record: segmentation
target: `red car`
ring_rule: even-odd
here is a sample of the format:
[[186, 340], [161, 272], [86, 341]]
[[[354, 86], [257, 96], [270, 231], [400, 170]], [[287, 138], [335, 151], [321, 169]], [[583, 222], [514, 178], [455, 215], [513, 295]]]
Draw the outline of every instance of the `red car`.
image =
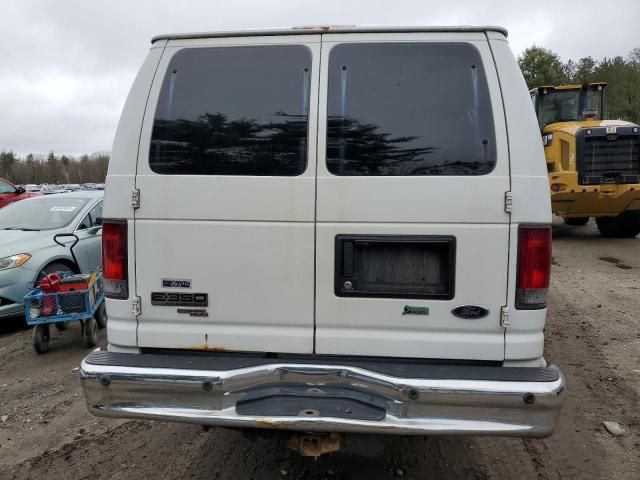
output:
[[4, 179], [0, 179], [0, 208], [1, 208], [13, 202], [36, 196], [40, 196], [41, 194], [37, 192], [28, 192], [22, 187], [17, 187], [10, 182]]

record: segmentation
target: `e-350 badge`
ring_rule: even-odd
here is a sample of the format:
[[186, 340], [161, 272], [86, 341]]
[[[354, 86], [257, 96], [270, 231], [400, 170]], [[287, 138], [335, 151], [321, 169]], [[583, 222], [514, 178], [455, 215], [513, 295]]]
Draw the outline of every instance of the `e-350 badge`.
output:
[[151, 304], [155, 306], [169, 306], [192, 307], [204, 307], [208, 306], [208, 294], [204, 293], [185, 293], [163, 292], [151, 292]]

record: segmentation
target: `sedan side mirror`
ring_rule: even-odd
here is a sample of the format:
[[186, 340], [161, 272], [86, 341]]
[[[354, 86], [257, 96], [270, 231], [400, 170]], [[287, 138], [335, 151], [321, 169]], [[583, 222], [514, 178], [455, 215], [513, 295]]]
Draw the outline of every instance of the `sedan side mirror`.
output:
[[97, 217], [95, 221], [95, 225], [98, 226], [102, 226], [103, 224], [103, 217]]
[[17, 186], [15, 192], [17, 194], [22, 194], [26, 192], [25, 188], [21, 186]]

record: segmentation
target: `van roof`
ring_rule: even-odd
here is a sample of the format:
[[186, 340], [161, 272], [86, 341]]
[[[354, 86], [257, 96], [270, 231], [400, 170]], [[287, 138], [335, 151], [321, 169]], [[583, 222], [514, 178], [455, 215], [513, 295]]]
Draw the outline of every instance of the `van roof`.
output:
[[312, 25], [308, 26], [293, 27], [289, 29], [274, 29], [208, 32], [200, 32], [176, 34], [165, 34], [152, 37], [151, 43], [161, 40], [172, 40], [205, 38], [228, 37], [267, 36], [306, 34], [339, 33], [396, 33], [419, 32], [485, 32], [492, 31], [501, 33], [506, 37], [508, 33], [505, 28], [497, 26], [366, 26], [344, 25]]

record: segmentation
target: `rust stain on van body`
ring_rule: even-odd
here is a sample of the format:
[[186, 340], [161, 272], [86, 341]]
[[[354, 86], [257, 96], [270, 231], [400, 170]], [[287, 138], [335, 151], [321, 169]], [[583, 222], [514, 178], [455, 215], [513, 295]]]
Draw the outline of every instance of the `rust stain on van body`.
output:
[[223, 346], [215, 345], [209, 346], [208, 339], [208, 334], [204, 333], [204, 345], [197, 346], [193, 346], [181, 347], [181, 348], [186, 350], [201, 351], [216, 351], [225, 352], [230, 350]]
[[206, 343], [205, 345], [199, 346], [194, 346], [180, 347], [180, 348], [185, 350], [200, 351], [218, 351], [223, 352], [232, 351], [222, 346], [208, 346]]

